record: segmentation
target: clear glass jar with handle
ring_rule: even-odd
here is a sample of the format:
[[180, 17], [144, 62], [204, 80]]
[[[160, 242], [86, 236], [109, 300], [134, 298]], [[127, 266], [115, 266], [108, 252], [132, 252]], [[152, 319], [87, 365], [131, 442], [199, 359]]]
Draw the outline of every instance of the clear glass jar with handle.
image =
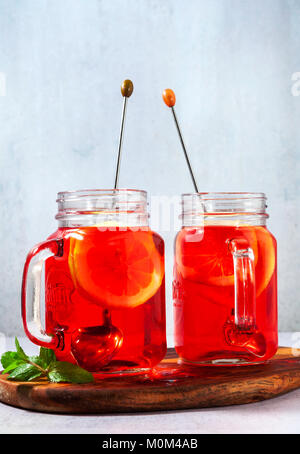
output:
[[148, 222], [147, 194], [144, 190], [114, 189], [64, 192], [58, 194], [58, 230], [45, 241], [34, 247], [28, 255], [24, 268], [22, 292], [22, 313], [25, 332], [34, 343], [54, 349], [58, 359], [76, 363], [92, 372], [116, 373], [148, 369], [154, 366], [163, 358], [166, 351], [164, 258], [164, 243], [161, 237], [150, 229]]
[[195, 193], [182, 195], [182, 230], [176, 235], [173, 293], [175, 328], [175, 345], [177, 353], [184, 361], [203, 364], [239, 364], [263, 362], [272, 357], [276, 352], [278, 344], [277, 319], [277, 277], [276, 240], [266, 227], [266, 196], [262, 193]]

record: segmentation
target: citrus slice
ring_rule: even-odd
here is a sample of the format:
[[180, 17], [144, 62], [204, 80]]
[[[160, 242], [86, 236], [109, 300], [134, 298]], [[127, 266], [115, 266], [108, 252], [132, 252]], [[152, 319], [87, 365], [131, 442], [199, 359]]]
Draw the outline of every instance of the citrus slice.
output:
[[235, 238], [244, 238], [252, 249], [254, 254], [256, 264], [258, 257], [257, 251], [258, 249], [255, 229], [246, 227], [238, 229], [224, 226], [206, 226], [199, 241], [196, 241], [192, 238], [193, 234], [193, 229], [183, 229], [178, 235], [176, 241], [176, 261], [178, 269], [184, 278], [209, 285], [224, 286], [234, 285], [234, 272], [232, 255], [228, 247], [228, 240]]
[[259, 296], [268, 285], [274, 272], [276, 263], [276, 241], [269, 231], [264, 227], [256, 227], [256, 233], [258, 249], [258, 260], [256, 266], [256, 286], [257, 296]]
[[198, 234], [196, 229], [183, 229], [178, 235], [176, 241], [176, 263], [179, 271], [184, 278], [208, 285], [223, 286], [227, 286], [234, 285], [234, 272], [232, 255], [228, 248], [228, 239], [238, 238], [242, 238], [246, 239], [249, 246], [253, 251], [255, 268], [256, 284], [256, 293], [257, 297], [262, 293], [269, 283], [274, 272], [276, 261], [276, 245], [275, 240], [271, 234], [266, 228], [261, 226], [243, 227], [236, 229], [229, 228], [224, 226], [206, 226], [199, 237], [197, 242], [193, 236]]
[[69, 264], [72, 278], [77, 288], [80, 292], [97, 303], [110, 308], [132, 308], [141, 305], [153, 296], [161, 285], [164, 274], [164, 264], [163, 257], [157, 248], [153, 238], [153, 233], [149, 231], [140, 231], [134, 232], [130, 230], [120, 231], [100, 231], [94, 227], [80, 230], [82, 241], [78, 236], [70, 237]]

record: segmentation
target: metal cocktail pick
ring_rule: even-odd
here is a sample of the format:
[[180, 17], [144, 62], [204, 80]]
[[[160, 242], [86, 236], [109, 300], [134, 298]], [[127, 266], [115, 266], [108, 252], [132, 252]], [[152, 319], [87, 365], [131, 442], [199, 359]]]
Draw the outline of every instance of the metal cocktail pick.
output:
[[126, 114], [127, 103], [128, 99], [132, 94], [134, 86], [131, 80], [125, 79], [127, 80], [124, 80], [121, 86], [121, 91], [122, 95], [124, 98], [121, 125], [120, 134], [118, 151], [118, 155], [117, 164], [115, 178], [114, 189], [117, 189], [118, 185], [121, 157], [123, 138], [124, 127]]
[[195, 190], [195, 192], [199, 192], [192, 168], [189, 159], [183, 139], [182, 135], [177, 118], [174, 107], [176, 102], [176, 97], [174, 92], [170, 89], [165, 89], [163, 92], [162, 96], [164, 101], [167, 106], [171, 108], [176, 126], [185, 157], [190, 173], [193, 183]]
[[[107, 308], [103, 310], [103, 325], [80, 328], [73, 333], [71, 344], [71, 350], [79, 365], [93, 372], [98, 372], [111, 361], [118, 352], [122, 345], [123, 341], [123, 333], [111, 323], [111, 312]], [[124, 128], [125, 121], [127, 102], [133, 91], [133, 82], [125, 79], [121, 86], [121, 93], [124, 98], [119, 143], [117, 164], [115, 178], [114, 189], [118, 189], [118, 184]], [[94, 348], [90, 346], [93, 338]], [[88, 343], [88, 348], [84, 347]], [[115, 206], [115, 200], [112, 205]]]

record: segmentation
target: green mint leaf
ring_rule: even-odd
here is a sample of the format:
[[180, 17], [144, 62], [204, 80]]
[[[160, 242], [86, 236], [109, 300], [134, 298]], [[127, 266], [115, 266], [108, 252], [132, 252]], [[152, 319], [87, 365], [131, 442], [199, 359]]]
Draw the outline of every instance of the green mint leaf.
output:
[[6, 351], [1, 357], [1, 362], [4, 369], [6, 369], [10, 364], [15, 362], [16, 361], [21, 360], [18, 353], [16, 352], [10, 351]]
[[50, 362], [56, 361], [56, 357], [54, 351], [51, 349], [46, 348], [44, 347], [40, 347], [40, 351], [39, 356], [45, 365], [45, 369], [46, 368], [52, 363]]
[[2, 373], [9, 373], [8, 379], [18, 381], [31, 381], [41, 376], [46, 377], [52, 382], [90, 383], [94, 381], [93, 375], [89, 372], [76, 365], [66, 362], [57, 361], [54, 351], [41, 346], [39, 356], [28, 356], [21, 347], [17, 338], [15, 338], [16, 352], [9, 351], [3, 354], [1, 358], [1, 362], [4, 369]]
[[79, 383], [77, 384], [84, 383], [89, 383], [94, 381], [93, 375], [89, 372], [76, 365], [66, 362], [55, 361], [51, 365], [48, 373], [48, 377], [51, 382], [62, 382]]
[[20, 365], [23, 364], [27, 364], [22, 360], [15, 360], [17, 361], [13, 362], [5, 368], [2, 372], [2, 374], [8, 374], [6, 373], [10, 372], [16, 368]]
[[37, 378], [41, 377], [43, 374], [44, 376], [43, 372], [39, 371], [38, 370], [35, 374], [31, 375], [30, 379], [29, 377], [27, 381], [32, 381]]
[[9, 380], [22, 381], [28, 381], [33, 379], [41, 375], [42, 375], [42, 371], [41, 371], [34, 366], [30, 364], [21, 364], [13, 370], [13, 371], [8, 377]]
[[48, 365], [38, 356], [29, 356], [28, 359], [29, 362], [32, 363], [36, 364], [41, 367], [41, 368], [46, 369]]
[[17, 338], [16, 336], [15, 339], [15, 343], [17, 352], [21, 360], [22, 359], [26, 361], [28, 360], [28, 356], [26, 355], [24, 351], [21, 347]]

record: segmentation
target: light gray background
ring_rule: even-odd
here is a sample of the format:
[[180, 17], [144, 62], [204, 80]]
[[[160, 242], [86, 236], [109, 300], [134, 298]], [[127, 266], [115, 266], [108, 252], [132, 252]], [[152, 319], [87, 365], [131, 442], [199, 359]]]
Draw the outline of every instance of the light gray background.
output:
[[[20, 317], [20, 286], [23, 263], [28, 249], [55, 230], [56, 194], [58, 190], [112, 187], [113, 181], [122, 101], [118, 87], [124, 78], [133, 78], [135, 91], [129, 105], [120, 182], [121, 187], [144, 188], [152, 195], [173, 195], [193, 190], [170, 112], [161, 101], [162, 88], [171, 87], [177, 92], [177, 111], [201, 191], [264, 191], [269, 197], [270, 228], [277, 238], [279, 245], [279, 313], [281, 330], [300, 330], [299, 182], [300, 178], [300, 97], [291, 96], [292, 74], [300, 70], [300, 0], [0, 0], [0, 71], [6, 76], [6, 96], [0, 96], [0, 208], [1, 212], [0, 235], [1, 278], [0, 283], [0, 330], [10, 335], [22, 332]], [[172, 332], [172, 310], [170, 296], [173, 232], [165, 233], [167, 260], [168, 332]]]

